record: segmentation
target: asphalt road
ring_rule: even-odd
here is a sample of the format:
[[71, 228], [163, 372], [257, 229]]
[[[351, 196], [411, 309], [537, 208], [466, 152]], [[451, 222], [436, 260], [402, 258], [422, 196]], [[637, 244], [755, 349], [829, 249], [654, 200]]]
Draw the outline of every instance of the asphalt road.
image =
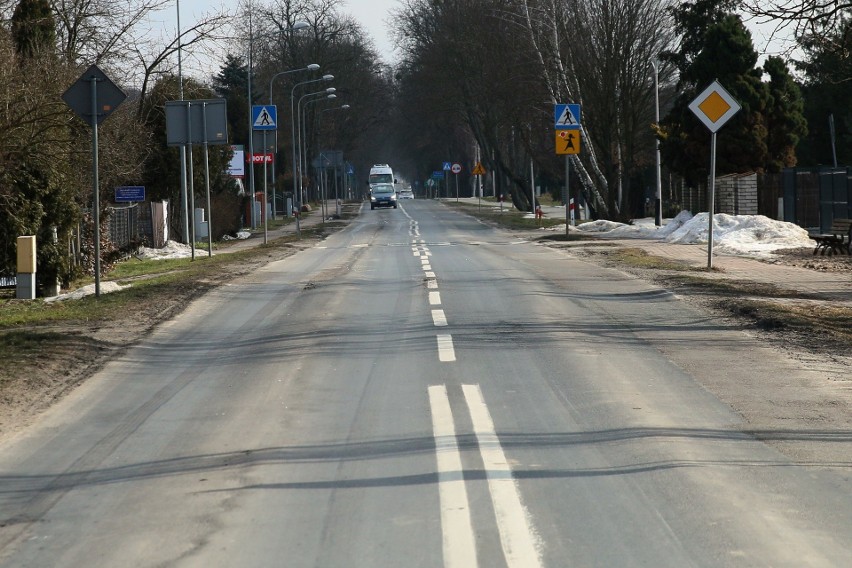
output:
[[834, 467], [795, 464], [753, 435], [738, 415], [703, 388], [696, 375], [771, 373], [786, 366], [743, 334], [689, 310], [674, 297], [643, 282], [499, 232], [435, 202], [406, 200], [399, 210], [366, 211], [346, 229], [321, 244], [208, 294], [50, 410], [39, 423], [0, 447], [0, 566], [409, 567], [846, 566], [852, 557], [852, 498], [848, 462]]

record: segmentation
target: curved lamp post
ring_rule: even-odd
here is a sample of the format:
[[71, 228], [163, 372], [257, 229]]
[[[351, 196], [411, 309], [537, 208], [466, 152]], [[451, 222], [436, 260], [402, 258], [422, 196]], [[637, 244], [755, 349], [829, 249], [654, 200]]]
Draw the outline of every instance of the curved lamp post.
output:
[[[283, 71], [276, 73], [270, 78], [269, 85], [269, 101], [270, 107], [273, 103], [273, 86], [274, 80], [280, 76], [303, 71], [315, 71], [320, 69], [320, 65], [314, 63], [302, 68]], [[275, 174], [275, 158], [273, 157], [271, 170], [272, 184], [272, 218], [276, 219], [276, 186], [277, 186]], [[275, 151], [273, 155], [277, 154], [278, 146], [278, 130], [276, 127], [275, 134]], [[302, 23], [308, 26], [307, 22], [300, 22]], [[266, 166], [264, 161], [264, 172]], [[267, 150], [264, 147], [264, 152]], [[263, 132], [265, 136], [266, 131]]]
[[334, 79], [334, 75], [327, 74], [320, 78], [296, 83], [291, 90], [291, 129], [292, 143], [293, 165], [293, 193], [294, 197], [298, 194], [300, 204], [304, 201], [300, 188], [300, 181], [297, 188], [297, 175], [301, 179], [301, 161], [300, 159], [301, 153], [298, 147], [296, 138], [297, 132], [300, 132], [299, 127], [299, 116], [294, 107], [295, 90], [299, 87], [304, 85], [321, 81], [330, 81]]
[[[335, 196], [336, 214], [339, 216], [341, 212], [340, 209], [340, 203], [338, 193], [338, 184], [337, 182], [338, 178], [337, 167], [337, 163], [334, 166], [335, 192]], [[351, 106], [347, 104], [343, 104], [343, 105], [336, 107], [327, 108], [320, 111], [320, 118], [318, 124], [318, 129], [321, 133], [322, 116], [324, 113], [337, 110], [348, 110]], [[327, 194], [327, 190], [325, 193]]]
[[[337, 98], [333, 93], [337, 90], [331, 87], [324, 90], [305, 94], [300, 97], [296, 105], [297, 127], [299, 128], [297, 144], [299, 149], [298, 155], [299, 169], [300, 174], [299, 179], [300, 186], [299, 190], [301, 195], [305, 198], [302, 182], [302, 174], [305, 170], [307, 165], [307, 149], [302, 147], [306, 140], [305, 120], [302, 114], [302, 101], [306, 98], [314, 97], [320, 95], [327, 95], [327, 98]], [[306, 101], [305, 106], [310, 103], [315, 101]]]
[[[250, 156], [249, 165], [250, 194], [251, 224], [253, 229], [256, 225], [254, 211], [255, 188], [254, 169], [253, 124], [252, 123], [252, 84], [253, 60], [252, 62], [253, 49], [252, 6], [249, 2], [248, 7], [249, 24], [247, 80], [248, 130], [249, 156]], [[299, 21], [293, 24], [287, 31], [293, 32], [310, 27], [309, 22]], [[264, 243], [268, 241], [266, 218], [264, 213]], [[265, 208], [266, 203], [262, 204]]]

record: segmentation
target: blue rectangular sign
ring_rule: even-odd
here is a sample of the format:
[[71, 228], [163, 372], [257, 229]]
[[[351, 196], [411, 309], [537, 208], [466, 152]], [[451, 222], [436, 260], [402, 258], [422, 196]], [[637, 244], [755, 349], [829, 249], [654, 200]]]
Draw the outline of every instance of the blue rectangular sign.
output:
[[115, 188], [115, 193], [114, 202], [145, 202], [145, 186], [121, 186]]
[[554, 107], [555, 129], [580, 129], [580, 104], [555, 104]]
[[431, 178], [434, 179], [443, 179], [444, 177], [444, 172], [442, 171], [433, 171]]
[[252, 105], [252, 130], [277, 130], [277, 109], [276, 105]]

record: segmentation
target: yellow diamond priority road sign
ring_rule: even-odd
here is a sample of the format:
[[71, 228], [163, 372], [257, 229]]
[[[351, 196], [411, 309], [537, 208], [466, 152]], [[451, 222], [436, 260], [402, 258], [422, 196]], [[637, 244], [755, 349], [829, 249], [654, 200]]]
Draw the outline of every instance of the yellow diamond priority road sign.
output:
[[717, 80], [710, 85], [703, 92], [690, 103], [689, 108], [707, 127], [711, 132], [715, 132], [740, 110], [741, 106], [721, 85]]

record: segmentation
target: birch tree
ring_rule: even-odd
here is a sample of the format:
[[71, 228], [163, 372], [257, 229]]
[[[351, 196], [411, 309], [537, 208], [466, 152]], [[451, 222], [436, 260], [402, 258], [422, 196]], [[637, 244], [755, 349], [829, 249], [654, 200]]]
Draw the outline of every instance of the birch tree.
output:
[[[603, 216], [616, 216], [623, 206], [617, 190], [625, 176], [633, 169], [639, 149], [650, 139], [654, 93], [652, 63], [661, 52], [670, 48], [674, 39], [671, 31], [668, 0], [519, 0], [516, 11], [521, 17], [554, 103], [578, 103], [582, 105], [582, 154], [571, 158], [589, 199]], [[662, 80], [671, 77], [671, 66], [662, 66]]]

